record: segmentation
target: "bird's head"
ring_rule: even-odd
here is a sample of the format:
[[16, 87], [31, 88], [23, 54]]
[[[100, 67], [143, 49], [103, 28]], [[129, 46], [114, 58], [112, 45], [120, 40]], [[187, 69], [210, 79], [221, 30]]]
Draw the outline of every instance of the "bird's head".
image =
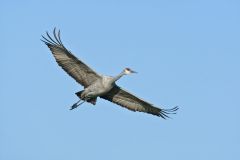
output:
[[128, 75], [133, 73], [137, 73], [138, 72], [131, 70], [133, 69], [127, 68], [124, 69], [124, 74]]

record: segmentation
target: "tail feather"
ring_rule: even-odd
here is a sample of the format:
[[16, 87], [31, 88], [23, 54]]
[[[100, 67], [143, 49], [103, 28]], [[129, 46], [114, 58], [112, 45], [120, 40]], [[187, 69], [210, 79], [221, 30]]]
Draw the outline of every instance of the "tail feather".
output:
[[81, 99], [82, 99], [81, 96], [81, 95], [83, 91], [84, 90], [74, 93]]

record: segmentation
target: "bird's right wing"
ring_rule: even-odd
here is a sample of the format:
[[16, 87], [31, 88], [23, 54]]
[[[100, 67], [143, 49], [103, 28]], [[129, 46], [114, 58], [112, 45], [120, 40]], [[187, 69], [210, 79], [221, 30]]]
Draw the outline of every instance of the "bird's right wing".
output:
[[147, 102], [143, 100], [124, 90], [118, 86], [117, 85], [113, 87], [111, 91], [110, 91], [105, 95], [100, 97], [102, 98], [117, 104], [130, 110], [135, 111], [143, 112], [158, 116], [164, 118], [169, 118], [168, 114], [175, 114], [175, 113], [178, 109], [178, 107], [175, 107], [171, 109], [162, 109], [158, 108]]
[[57, 35], [55, 27], [53, 33], [55, 39], [54, 39], [50, 36], [49, 35], [47, 31], [46, 33], [48, 38], [47, 38], [43, 36], [42, 35], [43, 39], [42, 41], [48, 46], [56, 60], [56, 61], [58, 64], [60, 66], [73, 78], [79, 83], [85, 87], [89, 86], [90, 85], [95, 81], [100, 78], [100, 75], [99, 75], [89, 67], [81, 61], [74, 56], [70, 51], [65, 48], [61, 40], [60, 36], [60, 32], [59, 30]]

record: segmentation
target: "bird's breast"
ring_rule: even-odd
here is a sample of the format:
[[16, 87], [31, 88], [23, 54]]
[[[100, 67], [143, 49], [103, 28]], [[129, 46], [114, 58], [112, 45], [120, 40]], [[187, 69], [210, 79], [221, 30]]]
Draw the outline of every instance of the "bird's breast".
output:
[[106, 91], [107, 91], [111, 90], [114, 85], [113, 82], [113, 77], [107, 76], [103, 76], [102, 80], [102, 84]]
[[113, 78], [105, 76], [102, 77], [102, 78], [98, 80], [86, 89], [90, 92], [92, 92], [92, 94], [94, 94], [97, 98], [97, 96], [101, 96], [105, 94], [110, 91], [113, 87], [114, 86], [112, 82], [113, 80]]

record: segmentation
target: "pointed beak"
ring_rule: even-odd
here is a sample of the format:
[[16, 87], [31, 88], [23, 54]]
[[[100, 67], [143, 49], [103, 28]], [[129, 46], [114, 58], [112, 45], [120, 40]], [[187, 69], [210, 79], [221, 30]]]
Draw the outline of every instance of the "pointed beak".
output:
[[136, 73], [134, 74], [138, 73], [138, 72], [131, 70], [131, 73]]

